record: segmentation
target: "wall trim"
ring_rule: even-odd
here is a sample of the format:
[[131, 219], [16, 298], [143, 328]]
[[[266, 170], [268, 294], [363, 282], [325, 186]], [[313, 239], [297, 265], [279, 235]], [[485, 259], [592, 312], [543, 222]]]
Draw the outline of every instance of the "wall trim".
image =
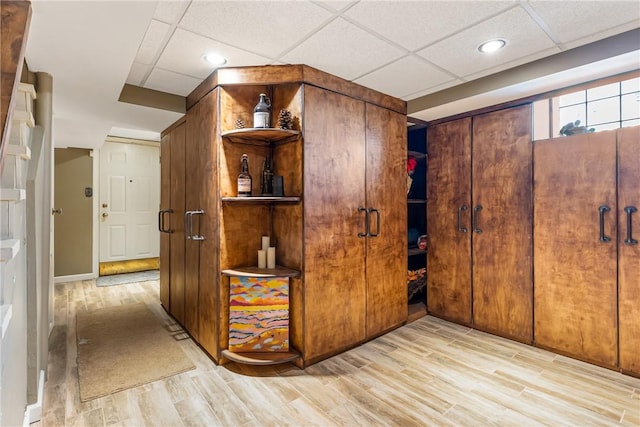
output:
[[42, 417], [42, 412], [43, 400], [45, 377], [45, 371], [41, 369], [39, 376], [38, 385], [37, 400], [34, 404], [27, 405], [23, 422], [23, 427], [28, 427], [32, 423], [40, 421]]
[[93, 273], [87, 273], [83, 274], [80, 274], [54, 277], [54, 282], [55, 284], [64, 283], [75, 281], [89, 280], [98, 278], [97, 277], [97, 275]]

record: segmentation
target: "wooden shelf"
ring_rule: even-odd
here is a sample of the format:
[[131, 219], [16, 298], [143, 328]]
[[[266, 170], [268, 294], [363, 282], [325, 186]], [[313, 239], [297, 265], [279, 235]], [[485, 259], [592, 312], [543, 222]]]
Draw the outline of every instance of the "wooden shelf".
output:
[[243, 128], [224, 132], [221, 134], [222, 138], [234, 143], [248, 144], [253, 145], [266, 145], [282, 143], [298, 140], [300, 138], [301, 132], [296, 130], [289, 130], [273, 128]]
[[426, 158], [426, 154], [421, 152], [408, 150], [410, 151], [407, 151], [407, 155], [408, 157], [412, 157], [416, 160], [418, 161], [423, 159]]
[[286, 268], [287, 267], [278, 266], [274, 269], [263, 268], [259, 268], [255, 266], [247, 266], [245, 267], [240, 267], [233, 269], [228, 269], [222, 270], [222, 274], [227, 276], [248, 277], [261, 277], [265, 278], [274, 277], [299, 277], [300, 273], [299, 271]]
[[301, 198], [296, 196], [252, 196], [248, 197], [221, 197], [222, 202], [233, 203], [294, 203], [299, 203], [301, 200]]
[[426, 200], [424, 199], [408, 199], [407, 203], [410, 204], [426, 204]]
[[426, 254], [426, 250], [423, 250], [416, 247], [412, 248], [409, 248], [408, 251], [408, 256], [420, 255], [421, 254]]
[[222, 355], [229, 360], [239, 363], [253, 365], [272, 365], [290, 362], [300, 358], [300, 354], [295, 351], [284, 352], [244, 353], [235, 353], [228, 350], [222, 350]]

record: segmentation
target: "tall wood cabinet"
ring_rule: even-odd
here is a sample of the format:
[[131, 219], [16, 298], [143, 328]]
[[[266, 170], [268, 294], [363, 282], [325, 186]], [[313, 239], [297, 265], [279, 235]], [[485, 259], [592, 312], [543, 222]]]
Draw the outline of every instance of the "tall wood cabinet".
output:
[[531, 106], [525, 105], [435, 125], [428, 129], [427, 228], [430, 246], [427, 256], [427, 306], [430, 313], [523, 342], [532, 342], [532, 217], [531, 194], [532, 171], [531, 152]]
[[185, 142], [186, 136], [184, 119], [181, 119], [163, 134], [161, 141], [161, 195], [159, 216], [160, 242], [160, 296], [161, 302], [167, 311], [182, 324], [185, 320], [185, 242], [183, 224], [183, 219], [185, 208]]
[[[186, 247], [184, 275], [185, 314], [183, 324], [193, 337], [217, 362], [225, 363], [229, 354], [229, 279], [222, 271], [255, 268], [262, 235], [269, 235], [276, 250], [278, 264], [292, 272], [289, 284], [290, 317], [289, 321], [290, 347], [300, 353], [297, 365], [306, 366], [403, 324], [407, 315], [406, 280], [406, 104], [401, 101], [302, 65], [219, 69], [189, 96], [186, 123], [185, 227]], [[236, 180], [240, 167], [240, 156], [245, 153], [249, 156], [249, 167], [253, 180], [252, 196], [259, 196], [262, 165], [267, 156], [272, 156], [275, 175], [283, 176], [285, 196], [237, 198]], [[272, 129], [235, 129], [238, 119], [250, 127], [254, 107], [260, 93], [268, 94], [272, 102]], [[295, 118], [295, 130], [275, 129], [280, 109], [288, 109]], [[169, 294], [174, 285], [169, 281]]]
[[640, 328], [637, 320], [640, 316], [640, 252], [633, 236], [633, 222], [638, 223], [635, 211], [640, 201], [640, 127], [537, 141], [534, 148], [535, 162], [534, 204], [535, 208], [534, 241], [535, 275], [535, 344], [606, 367], [619, 367], [623, 370], [640, 374]]

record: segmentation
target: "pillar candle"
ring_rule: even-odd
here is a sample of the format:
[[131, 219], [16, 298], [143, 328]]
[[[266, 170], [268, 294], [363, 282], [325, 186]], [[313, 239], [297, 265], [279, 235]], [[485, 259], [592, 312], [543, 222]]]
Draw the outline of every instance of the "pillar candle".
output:
[[274, 269], [276, 265], [276, 258], [275, 247], [269, 247], [267, 253], [267, 268]]
[[266, 268], [267, 264], [267, 259], [266, 261], [267, 254], [265, 250], [259, 250], [258, 253], [258, 268]]
[[263, 251], [267, 251], [270, 246], [270, 237], [268, 236], [262, 236], [262, 249]]

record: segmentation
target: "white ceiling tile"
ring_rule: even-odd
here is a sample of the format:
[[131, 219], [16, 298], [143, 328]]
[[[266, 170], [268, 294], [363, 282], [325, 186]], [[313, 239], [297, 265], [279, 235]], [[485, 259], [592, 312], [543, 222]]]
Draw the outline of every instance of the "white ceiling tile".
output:
[[144, 64], [151, 64], [155, 56], [162, 45], [164, 39], [171, 27], [170, 25], [154, 20], [152, 20], [143, 39], [136, 55], [135, 61]]
[[228, 61], [224, 66], [229, 67], [255, 65], [264, 65], [269, 63], [269, 59], [227, 45], [181, 29], [177, 29], [159, 59], [156, 65], [164, 69], [202, 79], [206, 78], [215, 68], [202, 59], [206, 53], [217, 53], [225, 57]]
[[[640, 27], [640, 20], [634, 20], [634, 21], [614, 28], [593, 34], [591, 34], [585, 37], [569, 42], [563, 44], [565, 49], [570, 49], [584, 45], [609, 37], [626, 32]], [[640, 40], [638, 40], [638, 46], [640, 46]]]
[[330, 9], [336, 11], [340, 11], [353, 4], [358, 3], [355, 1], [348, 1], [332, 0], [329, 0], [325, 1], [316, 1], [315, 3], [321, 4]]
[[146, 88], [183, 96], [186, 96], [193, 91], [196, 86], [201, 83], [201, 80], [191, 77], [169, 71], [155, 67], [149, 76], [144, 86]]
[[[343, 78], [351, 80], [404, 55], [406, 52], [392, 45], [349, 23], [342, 18], [338, 18], [319, 31], [293, 50], [281, 58], [289, 63], [303, 63], [320, 69]], [[327, 47], [331, 47], [329, 55]]]
[[164, 0], [159, 1], [153, 17], [158, 20], [168, 23], [172, 24], [177, 22], [183, 14], [184, 10], [190, 2], [190, 0], [174, 1]]
[[[419, 55], [424, 57], [435, 64], [461, 77], [480, 72], [536, 53], [556, 46], [523, 9], [518, 7], [508, 11], [428, 47], [418, 52]], [[503, 38], [508, 42], [506, 47], [492, 54], [482, 54], [477, 50], [477, 46], [484, 41], [496, 38]]]
[[131, 67], [129, 74], [127, 78], [126, 83], [139, 86], [141, 85], [147, 70], [149, 66], [145, 64], [134, 62]]
[[437, 68], [432, 66], [416, 56], [410, 55], [379, 69], [354, 81], [362, 85], [396, 97], [403, 97], [410, 94], [437, 86], [445, 82], [452, 80], [453, 76], [443, 72]]
[[194, 32], [248, 51], [273, 58], [292, 47], [323, 22], [331, 16], [330, 12], [323, 8], [308, 2], [295, 1], [208, 1], [192, 3], [180, 24], [180, 28]]
[[515, 1], [363, 1], [348, 10], [345, 15], [389, 39], [410, 50], [415, 50], [455, 33], [511, 7], [515, 5]]
[[531, 1], [530, 5], [549, 27], [552, 32], [562, 43], [566, 43], [631, 22], [637, 22], [640, 18], [640, 4], [636, 1], [604, 1], [582, 1], [578, 2], [556, 1]]
[[513, 61], [502, 63], [492, 68], [482, 70], [482, 71], [464, 76], [464, 80], [469, 81], [473, 80], [506, 70], [524, 64], [538, 60], [560, 52], [558, 47], [554, 46], [554, 47], [534, 53], [534, 54], [519, 58]]

